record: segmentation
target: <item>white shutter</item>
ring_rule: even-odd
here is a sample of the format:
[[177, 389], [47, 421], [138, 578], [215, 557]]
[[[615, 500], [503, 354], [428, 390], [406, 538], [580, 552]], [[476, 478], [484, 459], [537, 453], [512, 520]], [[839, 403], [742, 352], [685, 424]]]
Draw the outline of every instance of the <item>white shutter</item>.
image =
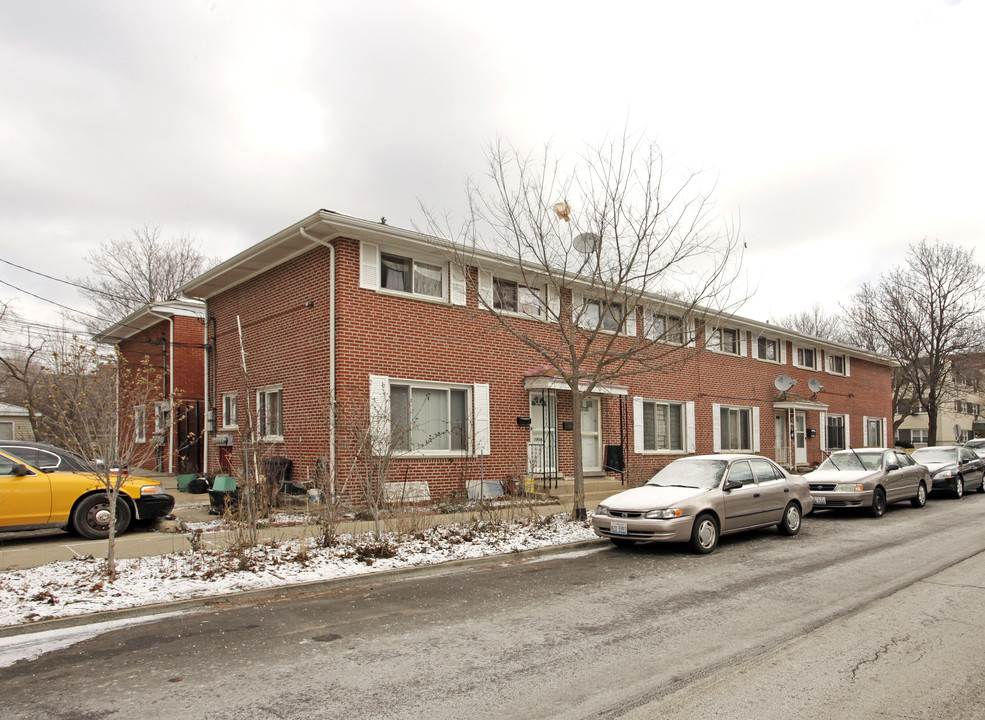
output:
[[695, 423], [695, 407], [693, 401], [688, 401], [685, 405], [686, 433], [686, 451], [692, 454], [696, 452]]
[[377, 290], [379, 286], [380, 271], [379, 258], [379, 250], [378, 245], [361, 240], [360, 247], [360, 272], [359, 287], [364, 289]]
[[584, 298], [582, 293], [572, 292], [572, 300], [571, 304], [572, 322], [581, 327], [585, 327], [585, 321], [583, 312]]
[[644, 451], [643, 404], [643, 399], [640, 397], [633, 397], [633, 423], [634, 453], [640, 454]]
[[548, 321], [560, 321], [560, 295], [558, 290], [553, 284], [548, 284], [546, 287], [546, 291], [548, 311]]
[[687, 347], [695, 347], [696, 343], [695, 330], [695, 322], [693, 317], [689, 317], [687, 321], [687, 326], [688, 338]]
[[748, 349], [747, 340], [748, 332], [740, 329], [738, 332], [739, 334], [739, 352], [740, 356], [744, 357], [748, 357]]
[[635, 337], [637, 333], [637, 328], [636, 307], [633, 307], [628, 310], [625, 320], [625, 334], [631, 337]]
[[713, 414], [713, 452], [721, 452], [721, 404], [712, 404]]
[[785, 365], [787, 362], [787, 353], [786, 351], [787, 341], [782, 339], [778, 339], [779, 349], [780, 347], [779, 359], [781, 364]]
[[451, 304], [462, 306], [466, 305], [466, 277], [463, 268], [453, 261], [449, 265], [450, 282], [449, 283], [450, 295], [449, 299]]
[[[889, 447], [887, 434], [888, 430], [887, 419], [888, 418], [884, 417], [880, 420], [882, 421], [882, 447]], [[846, 370], [847, 368], [847, 355], [846, 357]]]
[[369, 412], [371, 441], [374, 453], [378, 455], [384, 455], [388, 452], [390, 440], [390, 417], [389, 378], [385, 376], [370, 375], [369, 404]]
[[478, 292], [480, 300], [478, 305], [482, 308], [493, 309], [493, 277], [491, 272], [480, 269], [478, 273]]
[[489, 384], [485, 383], [474, 383], [473, 388], [473, 425], [475, 454], [478, 456], [491, 454], [490, 420]]
[[819, 427], [820, 449], [823, 451], [827, 450], [826, 416], [826, 412], [819, 412]]
[[846, 413], [844, 417], [844, 425], [845, 443], [846, 449], [852, 448], [853, 446], [851, 442], [849, 415]]
[[705, 347], [707, 348], [710, 341], [714, 332], [714, 327], [710, 323], [706, 321], [704, 325]]
[[752, 407], [752, 441], [753, 443], [752, 452], [757, 453], [760, 451], [760, 409], [757, 407]]
[[845, 377], [850, 376], [850, 358], [848, 354], [845, 354], [844, 359], [844, 363]]

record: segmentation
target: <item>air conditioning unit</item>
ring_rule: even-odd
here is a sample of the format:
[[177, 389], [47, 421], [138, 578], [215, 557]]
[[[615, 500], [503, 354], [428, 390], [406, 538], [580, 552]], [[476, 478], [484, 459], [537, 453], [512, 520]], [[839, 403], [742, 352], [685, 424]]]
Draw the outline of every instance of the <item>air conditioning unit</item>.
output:
[[218, 447], [228, 447], [232, 446], [232, 436], [228, 434], [218, 434], [214, 436], [214, 445]]

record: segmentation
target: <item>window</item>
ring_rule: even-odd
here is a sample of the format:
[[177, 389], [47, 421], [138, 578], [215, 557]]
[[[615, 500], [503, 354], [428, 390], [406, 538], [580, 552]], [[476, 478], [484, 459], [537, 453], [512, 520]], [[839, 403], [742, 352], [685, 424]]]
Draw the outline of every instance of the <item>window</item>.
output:
[[418, 262], [410, 258], [380, 253], [380, 288], [393, 291], [440, 298], [444, 296], [443, 286], [444, 268], [439, 265], [434, 265]]
[[748, 461], [737, 461], [731, 465], [727, 479], [730, 482], [735, 481], [739, 482], [744, 486], [752, 485], [756, 483], [755, 477], [752, 469]]
[[819, 367], [817, 365], [818, 351], [814, 347], [800, 347], [795, 347], [794, 365], [801, 368], [815, 370]]
[[440, 387], [390, 383], [390, 418], [393, 449], [406, 452], [413, 451], [465, 451], [468, 447], [469, 432], [468, 423], [469, 412], [468, 403], [468, 391], [463, 388]]
[[680, 403], [658, 402], [643, 400], [641, 404], [642, 408], [642, 449], [647, 452], [664, 451], [682, 451], [684, 447], [684, 405]]
[[0, 421], [0, 440], [14, 440], [14, 425], [13, 421]]
[[751, 433], [752, 418], [750, 408], [723, 407], [720, 410], [720, 426], [719, 431], [720, 447], [721, 451], [732, 450], [752, 450]]
[[762, 360], [774, 362], [781, 362], [781, 357], [779, 349], [779, 343], [776, 339], [764, 337], [758, 337], [756, 345], [756, 358]]
[[686, 329], [683, 319], [679, 316], [658, 313], [650, 311], [646, 315], [647, 322], [645, 332], [646, 338], [682, 345], [690, 343], [690, 334]]
[[882, 447], [884, 443], [883, 436], [883, 418], [866, 417], [864, 420], [865, 434], [865, 447]]
[[282, 389], [278, 386], [258, 389], [257, 394], [258, 428], [261, 439], [269, 441], [279, 442], [283, 440]]
[[234, 429], [238, 427], [237, 413], [238, 411], [238, 392], [228, 392], [222, 394], [222, 427], [228, 429]]
[[134, 432], [135, 442], [142, 443], [146, 442], [146, 424], [147, 426], [146, 409], [144, 406], [138, 406], [134, 408]]
[[910, 434], [910, 442], [913, 444], [927, 444], [929, 436], [929, 430], [925, 428], [921, 429], [911, 429]]
[[580, 325], [589, 329], [599, 329], [610, 332], [620, 332], [622, 328], [623, 309], [620, 303], [605, 303], [593, 300], [585, 301], [583, 306]]
[[544, 317], [544, 291], [540, 288], [530, 287], [518, 282], [497, 278], [493, 278], [493, 305], [495, 309], [510, 312], [514, 312], [540, 318]]
[[764, 459], [758, 459], [756, 460], [751, 460], [750, 463], [756, 475], [758, 483], [763, 483], [786, 479], [783, 473], [778, 467], [768, 460]]
[[845, 438], [845, 418], [841, 415], [834, 415], [828, 414], [826, 418], [826, 438], [827, 450], [839, 450], [846, 449]]
[[827, 361], [827, 371], [829, 374], [848, 375], [848, 364], [847, 357], [842, 354], [837, 355], [829, 353], [826, 353]]
[[738, 355], [740, 347], [739, 340], [739, 331], [735, 329], [723, 328], [717, 328], [710, 334], [707, 344], [707, 348], [714, 351], [719, 352]]

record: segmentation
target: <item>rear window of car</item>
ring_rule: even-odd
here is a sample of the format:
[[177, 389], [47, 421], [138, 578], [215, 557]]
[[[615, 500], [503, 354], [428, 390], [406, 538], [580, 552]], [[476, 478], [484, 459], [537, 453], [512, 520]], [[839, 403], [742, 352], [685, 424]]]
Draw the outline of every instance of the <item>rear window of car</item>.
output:
[[956, 461], [957, 451], [955, 448], [925, 448], [914, 452], [913, 457], [917, 462], [939, 462], [952, 463]]

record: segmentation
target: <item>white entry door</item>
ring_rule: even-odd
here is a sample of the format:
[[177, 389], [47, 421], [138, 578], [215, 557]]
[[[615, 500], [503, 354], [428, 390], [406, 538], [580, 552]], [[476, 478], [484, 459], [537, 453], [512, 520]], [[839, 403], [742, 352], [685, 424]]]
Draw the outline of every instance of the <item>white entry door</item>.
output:
[[774, 459], [782, 465], [787, 465], [791, 462], [788, 453], [788, 433], [789, 435], [787, 416], [787, 411], [781, 410], [775, 412], [774, 416], [775, 434], [775, 452]]
[[542, 391], [538, 390], [530, 392], [529, 401], [529, 407], [531, 423], [530, 428], [530, 439], [528, 447], [528, 471], [536, 473], [552, 473], [557, 471], [557, 444], [556, 396], [553, 391]]
[[581, 410], [582, 440], [582, 458], [583, 472], [597, 472], [602, 470], [602, 438], [600, 416], [600, 399], [596, 397], [590, 397], [582, 399]]
[[807, 461], [806, 436], [806, 412], [798, 410], [795, 414], [795, 463], [799, 466], [806, 465]]

